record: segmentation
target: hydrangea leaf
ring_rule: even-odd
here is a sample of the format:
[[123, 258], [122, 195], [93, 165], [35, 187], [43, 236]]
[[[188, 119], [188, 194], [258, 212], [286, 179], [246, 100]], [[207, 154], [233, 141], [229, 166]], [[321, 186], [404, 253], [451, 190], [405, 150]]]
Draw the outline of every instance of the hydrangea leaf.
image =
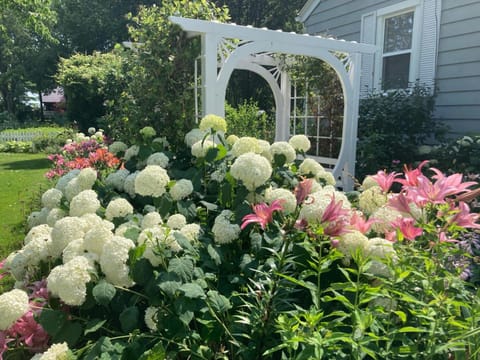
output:
[[182, 200], [177, 202], [177, 208], [180, 214], [184, 215], [186, 217], [187, 221], [191, 221], [195, 218], [196, 214], [196, 206], [194, 202], [190, 200]]
[[159, 288], [163, 291], [168, 295], [173, 297], [179, 289], [182, 284], [180, 283], [182, 282], [174, 281], [166, 281], [159, 284]]
[[187, 284], [183, 284], [180, 288], [181, 291], [183, 291], [186, 297], [194, 299], [196, 298], [203, 299], [206, 297], [204, 291], [201, 286], [195, 283], [185, 283]]
[[207, 248], [208, 253], [214, 262], [217, 266], [221, 264], [222, 263], [220, 254], [218, 250], [213, 246], [210, 243]]
[[109, 304], [115, 295], [116, 294], [116, 290], [114, 286], [104, 280], [102, 280], [93, 288], [92, 293], [97, 303], [105, 306]]
[[81, 324], [77, 322], [67, 322], [53, 338], [52, 343], [59, 343], [66, 342], [70, 348], [74, 348], [74, 346], [79, 340], [83, 333], [83, 328]]
[[170, 261], [168, 268], [168, 271], [177, 274], [182, 280], [187, 281], [191, 280], [194, 268], [194, 264], [193, 264], [192, 260], [191, 260], [187, 258], [175, 258]]
[[161, 342], [157, 342], [155, 346], [142, 354], [139, 359], [140, 360], [162, 360], [166, 358], [166, 353], [164, 348]]
[[143, 285], [144, 285], [148, 283], [153, 276], [153, 267], [150, 262], [146, 259], [142, 258], [137, 261], [131, 268], [131, 275], [136, 284]]
[[211, 290], [207, 292], [207, 297], [210, 304], [215, 311], [221, 313], [225, 312], [232, 308], [232, 306], [228, 298], [227, 298], [219, 293], [218, 291]]
[[140, 312], [138, 308], [136, 306], [132, 306], [127, 308], [119, 315], [119, 319], [121, 326], [122, 330], [126, 333], [128, 333], [135, 329], [139, 327]]
[[90, 320], [89, 320], [85, 326], [84, 333], [84, 335], [86, 335], [90, 333], [93, 333], [100, 329], [106, 322], [106, 320], [98, 319], [99, 318], [95, 318]]
[[45, 307], [41, 312], [38, 320], [40, 324], [47, 333], [53, 337], [58, 333], [67, 320], [67, 314], [62, 311], [52, 310]]

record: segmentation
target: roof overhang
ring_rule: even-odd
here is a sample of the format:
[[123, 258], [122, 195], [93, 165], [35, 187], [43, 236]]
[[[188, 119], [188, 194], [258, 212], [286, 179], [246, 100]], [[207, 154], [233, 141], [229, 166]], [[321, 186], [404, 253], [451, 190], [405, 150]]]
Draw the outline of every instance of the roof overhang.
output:
[[303, 6], [298, 15], [295, 19], [303, 24], [315, 9], [317, 7], [321, 0], [308, 0], [304, 6]]

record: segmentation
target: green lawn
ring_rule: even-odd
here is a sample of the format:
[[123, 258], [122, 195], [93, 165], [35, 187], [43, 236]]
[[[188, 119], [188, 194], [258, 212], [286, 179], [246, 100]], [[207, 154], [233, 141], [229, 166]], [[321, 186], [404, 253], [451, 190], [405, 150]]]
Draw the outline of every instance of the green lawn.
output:
[[47, 159], [45, 154], [30, 154], [0, 153], [0, 260], [7, 256], [10, 252], [20, 247], [25, 233], [25, 220], [32, 210], [38, 210], [41, 193], [49, 186], [48, 181], [44, 176], [45, 173], [50, 167], [51, 162]]

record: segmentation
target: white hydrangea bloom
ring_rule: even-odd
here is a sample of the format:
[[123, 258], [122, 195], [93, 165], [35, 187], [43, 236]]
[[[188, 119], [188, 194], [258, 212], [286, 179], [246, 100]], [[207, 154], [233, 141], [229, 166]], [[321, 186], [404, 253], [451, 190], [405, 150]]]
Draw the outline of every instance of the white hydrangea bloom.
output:
[[229, 135], [226, 139], [227, 144], [231, 146], [236, 143], [239, 139], [239, 137], [233, 134], [231, 135]]
[[29, 242], [22, 248], [23, 255], [24, 255], [29, 266], [34, 266], [38, 265], [42, 261], [47, 260], [50, 255], [52, 243], [51, 237], [48, 233], [44, 235], [41, 235], [31, 238]]
[[387, 204], [388, 199], [386, 195], [378, 185], [370, 187], [359, 195], [358, 203], [359, 207], [363, 212], [367, 214], [371, 214], [375, 212], [379, 208]]
[[258, 152], [261, 156], [265, 157], [267, 160], [271, 162], [273, 158], [270, 149], [271, 144], [268, 141], [259, 139], [258, 141], [258, 145], [260, 150]]
[[364, 191], [370, 188], [378, 185], [377, 181], [371, 176], [366, 176], [362, 183], [362, 188]]
[[302, 134], [298, 134], [293, 136], [289, 139], [289, 143], [294, 149], [299, 151], [306, 152], [310, 149], [311, 145], [311, 143], [307, 136], [306, 136]]
[[163, 223], [161, 216], [158, 212], [154, 211], [148, 213], [144, 216], [142, 220], [141, 227], [143, 229], [150, 228]]
[[82, 256], [77, 256], [66, 263], [53, 268], [47, 278], [47, 287], [54, 297], [59, 297], [66, 305], [79, 306], [85, 302], [86, 294], [86, 285], [91, 279], [91, 274], [95, 273], [95, 269], [91, 265], [88, 259]]
[[331, 203], [333, 196], [336, 202], [342, 201], [342, 208], [347, 210], [351, 209], [351, 205], [346, 196], [342, 193], [337, 191], [331, 186], [327, 186], [318, 191], [309, 195], [300, 211], [299, 218], [305, 220], [309, 223], [314, 224], [320, 224], [326, 207]]
[[89, 230], [84, 236], [83, 245], [86, 250], [99, 256], [101, 256], [103, 249], [104, 244], [111, 240], [114, 235], [111, 230], [104, 227], [96, 227]]
[[69, 172], [61, 177], [57, 182], [55, 188], [61, 191], [65, 194], [65, 189], [68, 183], [77, 176], [80, 172], [80, 170], [78, 169], [74, 169]]
[[62, 196], [63, 198], [63, 192], [55, 188], [52, 188], [48, 190], [42, 195], [41, 202], [43, 206], [49, 209], [51, 209], [60, 207]]
[[181, 214], [174, 214], [170, 216], [167, 221], [167, 226], [172, 229], [176, 229], [178, 230], [185, 226], [187, 223], [185, 216]]
[[167, 185], [170, 179], [165, 169], [157, 165], [149, 165], [140, 172], [139, 172], [135, 179], [135, 193], [144, 196], [148, 196], [159, 197], [165, 193]]
[[201, 227], [197, 224], [193, 223], [189, 224], [187, 224], [180, 229], [180, 233], [186, 237], [189, 241], [193, 242], [197, 240], [199, 236], [201, 231]]
[[65, 264], [71, 260], [78, 256], [84, 256], [86, 250], [84, 246], [84, 239], [80, 238], [70, 242], [65, 248], [62, 253], [62, 260], [64, 264]]
[[265, 199], [267, 203], [271, 204], [275, 200], [281, 200], [282, 202], [281, 204], [283, 208], [283, 212], [286, 214], [292, 213], [296, 210], [297, 203], [295, 195], [291, 191], [282, 188], [272, 189], [271, 188], [266, 190], [265, 195]]
[[165, 229], [159, 225], [153, 227], [142, 230], [137, 240], [139, 245], [146, 245], [143, 257], [149, 261], [153, 266], [159, 266], [162, 262], [163, 258], [160, 256], [159, 252], [162, 245], [166, 245], [165, 241], [166, 237]]
[[144, 319], [146, 325], [152, 332], [157, 330], [158, 322], [158, 316], [159, 308], [157, 307], [150, 306], [145, 310], [145, 314]]
[[321, 172], [315, 177], [319, 180], [321, 180], [325, 181], [325, 184], [328, 185], [332, 185], [332, 186], [336, 184], [336, 181], [332, 173], [328, 171], [323, 171], [325, 172]]
[[396, 253], [394, 248], [393, 243], [385, 239], [376, 237], [378, 238], [373, 238], [368, 241], [365, 251], [365, 254], [371, 258], [372, 258], [371, 264], [368, 270], [372, 274], [380, 276], [389, 277], [390, 273], [388, 266], [384, 263], [377, 260], [385, 259], [389, 258], [393, 260], [396, 258]]
[[86, 223], [83, 219], [76, 217], [64, 217], [56, 222], [52, 229], [51, 236], [52, 240], [51, 251], [51, 256], [56, 258], [60, 256], [68, 243], [79, 238], [83, 238], [85, 233]]
[[65, 211], [59, 208], [54, 208], [49, 211], [49, 212], [46, 220], [48, 225], [51, 227], [53, 227], [56, 222], [67, 215]]
[[126, 179], [130, 173], [127, 169], [120, 169], [108, 175], [106, 179], [105, 180], [106, 185], [113, 187], [116, 190], [120, 192], [124, 191], [124, 184]]
[[170, 190], [170, 196], [171, 194], [173, 200], [176, 201], [183, 199], [190, 195], [193, 191], [193, 185], [191, 181], [187, 179], [179, 179], [173, 186]]
[[202, 139], [206, 136], [206, 132], [199, 129], [198, 128], [194, 128], [189, 132], [185, 135], [185, 139], [184, 140], [186, 145], [190, 148], [196, 143], [199, 141], [204, 140]]
[[123, 142], [119, 141], [114, 141], [108, 148], [109, 152], [110, 152], [115, 155], [119, 154], [120, 152], [124, 152], [127, 150], [128, 146]]
[[404, 215], [398, 211], [387, 206], [383, 206], [378, 208], [372, 213], [370, 217], [378, 220], [377, 222], [373, 223], [371, 229], [378, 233], [385, 233], [393, 230], [393, 226], [390, 224], [397, 219], [403, 217]]
[[257, 153], [257, 154], [261, 153], [262, 149], [259, 144], [257, 139], [253, 137], [241, 137], [234, 143], [231, 150], [232, 154], [234, 157], [238, 157], [242, 155], [250, 152]]
[[163, 153], [159, 152], [158, 152], [151, 154], [147, 159], [147, 165], [157, 165], [163, 168], [167, 167], [169, 162], [169, 158]]
[[225, 133], [227, 130], [227, 124], [224, 118], [221, 117], [217, 115], [212, 114], [208, 114], [202, 118], [199, 125], [199, 129], [203, 131], [210, 131], [210, 129], [214, 131]]
[[122, 224], [121, 224], [115, 229], [114, 234], [115, 235], [124, 237], [125, 233], [130, 229], [135, 229], [139, 231], [140, 233], [141, 229], [139, 225], [133, 222], [129, 221]]
[[95, 183], [97, 179], [97, 172], [95, 169], [91, 168], [85, 168], [80, 171], [80, 172], [76, 178], [79, 186], [83, 190], [91, 189]]
[[64, 343], [56, 343], [51, 345], [49, 349], [45, 352], [40, 354], [36, 354], [31, 360], [66, 360], [70, 359], [69, 353], [70, 353], [68, 346], [66, 342], [62, 342]]
[[241, 155], [236, 159], [231, 167], [231, 174], [236, 180], [241, 180], [247, 189], [253, 191], [260, 186], [265, 184], [265, 183], [270, 177], [272, 173], [272, 168], [269, 161], [260, 155], [252, 153], [246, 153]]
[[286, 159], [286, 164], [290, 164], [294, 161], [296, 157], [296, 153], [294, 148], [287, 142], [283, 141], [278, 141], [273, 143], [270, 147], [270, 152], [273, 160], [276, 154], [277, 155], [284, 155]]
[[25, 237], [24, 242], [24, 244], [27, 244], [35, 238], [41, 237], [42, 238], [46, 239], [50, 239], [52, 228], [46, 224], [42, 224], [37, 226], [36, 226], [29, 230], [29, 231]]
[[167, 137], [157, 137], [152, 140], [152, 143], [156, 143], [160, 144], [163, 148], [167, 148], [170, 144], [166, 138]]
[[85, 214], [91, 213], [95, 213], [100, 207], [100, 202], [96, 192], [92, 190], [84, 190], [74, 197], [73, 198], [70, 203], [70, 216], [81, 216]]
[[0, 295], [0, 331], [7, 330], [21, 317], [29, 310], [29, 299], [27, 294], [24, 290], [14, 289]]
[[126, 149], [124, 156], [124, 160], [127, 161], [131, 160], [133, 157], [137, 156], [140, 150], [140, 148], [138, 145], [134, 145]]
[[85, 224], [84, 229], [85, 234], [88, 231], [93, 228], [101, 227], [105, 228], [109, 230], [113, 230], [115, 225], [111, 222], [102, 218], [96, 214], [89, 213], [82, 216], [81, 217]]
[[309, 158], [307, 158], [303, 160], [303, 161], [300, 165], [298, 171], [299, 169], [299, 174], [303, 175], [307, 175], [311, 174], [315, 177], [321, 173], [322, 173], [326, 172], [322, 165], [313, 159]]
[[23, 250], [19, 250], [11, 253], [5, 260], [4, 269], [11, 273], [15, 280], [19, 281], [24, 280], [25, 275], [28, 264], [28, 259]]
[[359, 231], [352, 231], [339, 236], [339, 242], [337, 248], [339, 251], [343, 253], [347, 262], [351, 259], [354, 254], [358, 251], [365, 256], [366, 249], [368, 248], [369, 239]]
[[48, 208], [44, 207], [39, 211], [35, 211], [31, 213], [27, 219], [27, 225], [29, 229], [30, 229], [36, 226], [47, 223], [47, 219], [50, 211]]
[[107, 281], [117, 286], [130, 287], [135, 284], [129, 275], [129, 268], [127, 264], [129, 250], [135, 246], [132, 240], [119, 236], [114, 236], [111, 240], [104, 244], [103, 250], [100, 259], [100, 265], [102, 270], [106, 277]]
[[136, 196], [135, 189], [135, 184], [136, 176], [137, 178], [139, 172], [137, 170], [136, 172], [129, 174], [126, 178], [123, 185], [124, 187], [124, 191], [132, 198]]
[[214, 142], [210, 140], [200, 140], [198, 141], [192, 145], [191, 149], [191, 153], [194, 157], [198, 158], [202, 158], [206, 156], [208, 149], [213, 148], [216, 146]]
[[229, 210], [223, 210], [216, 218], [214, 224], [212, 228], [212, 232], [214, 236], [214, 241], [219, 244], [228, 244], [239, 238], [240, 230], [241, 232], [240, 226], [236, 224], [232, 224], [230, 221], [233, 217], [233, 212]]
[[109, 202], [109, 204], [108, 204], [105, 212], [105, 216], [107, 220], [112, 220], [115, 218], [124, 217], [130, 214], [133, 214], [133, 207], [126, 199], [122, 198], [116, 198]]

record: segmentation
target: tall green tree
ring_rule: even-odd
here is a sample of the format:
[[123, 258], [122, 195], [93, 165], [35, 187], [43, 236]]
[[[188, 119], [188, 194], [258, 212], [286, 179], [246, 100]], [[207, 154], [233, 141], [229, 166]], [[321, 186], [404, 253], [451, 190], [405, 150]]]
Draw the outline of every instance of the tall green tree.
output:
[[39, 58], [39, 54], [47, 47], [56, 42], [51, 33], [56, 17], [50, 6], [50, 0], [0, 0], [0, 43], [0, 109], [17, 116], [23, 98], [27, 89], [37, 88], [34, 81], [40, 79], [40, 76], [32, 81], [29, 76], [34, 68], [36, 72], [47, 74], [46, 67], [33, 68], [34, 60]]

